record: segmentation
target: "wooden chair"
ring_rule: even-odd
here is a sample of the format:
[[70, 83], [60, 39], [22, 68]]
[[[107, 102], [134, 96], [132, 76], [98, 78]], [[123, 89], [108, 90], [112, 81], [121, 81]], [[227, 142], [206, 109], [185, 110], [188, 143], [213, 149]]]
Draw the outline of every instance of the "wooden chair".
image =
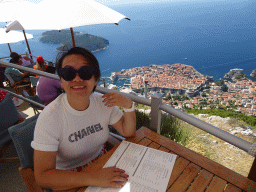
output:
[[[29, 192], [42, 192], [43, 190], [36, 182], [35, 180], [33, 168], [33, 159], [34, 151], [30, 144], [33, 139], [34, 131], [37, 119], [39, 115], [40, 114], [38, 114], [34, 116], [17, 125], [13, 126], [8, 129], [10, 135], [13, 141], [18, 154], [20, 160], [21, 166], [19, 169], [19, 171], [26, 185]], [[112, 147], [121, 142], [110, 136], [110, 138], [107, 143], [107, 148], [110, 150]], [[44, 189], [44, 191], [52, 191], [49, 189]]]
[[20, 162], [21, 166], [19, 169], [19, 171], [24, 181], [29, 192], [43, 192], [43, 189], [36, 183], [33, 170], [33, 153], [34, 153], [33, 149], [30, 145], [33, 138], [34, 130], [37, 119], [39, 114], [38, 114], [34, 116], [17, 125], [11, 126], [8, 130], [11, 137], [14, 143]]
[[19, 114], [17, 109], [12, 100], [10, 92], [5, 95], [5, 97], [0, 103], [0, 161], [1, 163], [6, 162], [18, 161], [20, 160], [16, 157], [12, 158], [2, 158], [3, 154], [4, 154], [8, 147], [12, 142], [11, 138], [8, 132], [8, 128], [16, 124], [18, 124], [24, 121], [24, 120], [20, 114]]
[[[44, 105], [44, 104], [40, 98], [36, 95], [32, 95], [34, 96], [24, 96], [27, 98], [43, 105]], [[43, 110], [43, 108], [38, 106], [31, 103], [28, 104], [28, 105], [33, 108], [35, 114], [39, 113], [38, 109], [39, 110]]]
[[34, 96], [36, 93], [36, 89], [37, 83], [40, 77], [30, 76], [30, 81], [34, 92]]
[[25, 90], [30, 92], [33, 96], [34, 92], [31, 87], [31, 83], [29, 78], [25, 78], [17, 82], [14, 81], [12, 77], [8, 74], [5, 73], [6, 78], [9, 80], [11, 87], [14, 87], [16, 93], [19, 94], [22, 92], [22, 89], [26, 89]]

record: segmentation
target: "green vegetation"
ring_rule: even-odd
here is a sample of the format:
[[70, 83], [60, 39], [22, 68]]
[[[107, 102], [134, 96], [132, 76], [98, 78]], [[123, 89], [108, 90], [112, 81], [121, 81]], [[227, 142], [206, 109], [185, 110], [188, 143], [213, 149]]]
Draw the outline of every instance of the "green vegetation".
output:
[[174, 101], [176, 100], [180, 101], [189, 100], [189, 99], [190, 98], [185, 95], [177, 95], [179, 94], [175, 95], [172, 97]]
[[164, 99], [163, 97], [164, 100], [168, 101], [172, 99], [171, 95], [167, 95]]
[[[181, 127], [180, 121], [172, 116], [163, 114], [162, 116], [160, 129], [161, 131], [161, 135], [163, 135], [166, 137], [167, 137], [172, 140], [185, 146], [188, 142], [189, 140], [189, 136], [188, 131], [187, 131]], [[150, 126], [150, 116], [142, 112], [140, 112], [137, 110], [135, 110], [136, 116], [136, 129], [138, 129], [144, 126], [149, 128]]]
[[146, 128], [150, 128], [150, 119], [149, 115], [146, 114], [142, 112], [140, 112], [137, 110], [135, 110], [136, 118], [136, 130], [137, 130], [143, 126], [148, 127]]
[[144, 89], [136, 89], [132, 91], [136, 92], [134, 93], [138, 93], [143, 94], [144, 93]]
[[221, 87], [221, 89], [223, 92], [227, 92], [228, 90], [228, 86], [225, 84], [224, 83]]
[[206, 114], [218, 116], [225, 118], [228, 117], [233, 118], [237, 118], [242, 121], [243, 121], [249, 125], [250, 125], [255, 128], [256, 128], [256, 117], [254, 116], [249, 116], [245, 114], [239, 112], [231, 111], [233, 110], [219, 109], [221, 108], [215, 109], [211, 109], [203, 110], [193, 109], [185, 108], [185, 111], [188, 113], [193, 113], [195, 115], [202, 114]]
[[224, 80], [220, 80], [215, 82], [217, 86], [220, 86], [224, 85]]
[[190, 137], [188, 131], [187, 131], [184, 129], [182, 127], [180, 123], [181, 121], [174, 117], [170, 115], [163, 114], [162, 117], [161, 121], [161, 125], [160, 130], [162, 136], [163, 134], [166, 138], [167, 137], [172, 140], [185, 146], [188, 144]]
[[202, 97], [207, 97], [207, 94], [206, 93], [202, 93]]
[[235, 77], [235, 79], [240, 80], [246, 78], [248, 76], [245, 74], [237, 74]]
[[[105, 48], [106, 47], [109, 45], [109, 41], [108, 40], [101, 37], [96, 36], [88, 34], [82, 34], [79, 32], [74, 32], [74, 35], [76, 46], [82, 47], [87, 49], [91, 51], [93, 51]], [[51, 31], [47, 31], [43, 33], [42, 34], [43, 37], [40, 38], [40, 42], [46, 43], [57, 44], [62, 44], [63, 46], [57, 48], [57, 50], [63, 50], [64, 46], [68, 48], [71, 48], [72, 46], [72, 40], [70, 30], [63, 30], [59, 32], [58, 30], [53, 30]]]
[[[181, 122], [179, 119], [175, 118], [172, 116], [163, 114], [162, 116], [160, 130], [161, 130], [161, 134], [170, 139], [185, 146], [187, 144], [188, 144], [190, 137], [189, 130], [185, 128], [187, 127], [181, 125], [182, 120]], [[136, 130], [137, 130], [143, 126], [150, 128], [150, 115], [148, 115], [145, 113], [135, 110], [136, 118]], [[118, 133], [115, 129], [110, 126], [109, 127], [110, 131], [116, 134], [118, 134]], [[139, 106], [140, 108], [144, 106], [144, 108], [145, 108], [149, 107], [142, 104], [139, 104], [135, 103], [135, 106]]]

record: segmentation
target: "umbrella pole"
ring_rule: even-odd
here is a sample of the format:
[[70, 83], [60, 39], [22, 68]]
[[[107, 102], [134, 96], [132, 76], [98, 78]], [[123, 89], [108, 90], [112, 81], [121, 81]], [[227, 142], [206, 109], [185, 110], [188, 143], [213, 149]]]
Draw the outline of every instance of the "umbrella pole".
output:
[[11, 54], [12, 51], [9, 43], [7, 43]]
[[30, 56], [31, 59], [33, 59], [29, 45], [27, 39], [25, 32], [25, 30], [22, 30], [24, 35], [25, 39], [28, 49]]
[[70, 29], [71, 33], [72, 40], [73, 46], [74, 47], [76, 47], [75, 42], [73, 30], [72, 26]]

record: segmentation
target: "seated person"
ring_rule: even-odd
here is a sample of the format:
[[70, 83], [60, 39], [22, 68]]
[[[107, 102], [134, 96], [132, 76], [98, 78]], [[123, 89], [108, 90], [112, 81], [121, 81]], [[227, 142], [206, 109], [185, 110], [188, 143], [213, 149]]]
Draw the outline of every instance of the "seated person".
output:
[[2, 65], [0, 65], [0, 88], [4, 88], [3, 82], [5, 81], [5, 77], [4, 73], [6, 68], [6, 66]]
[[[45, 62], [42, 56], [38, 56], [37, 59], [36, 65], [32, 68], [42, 71], [46, 71], [46, 70], [48, 66], [49, 65], [45, 64]], [[35, 75], [38, 76], [40, 75]]]
[[34, 61], [28, 57], [27, 56], [23, 56], [23, 57], [15, 52], [11, 52], [10, 56], [13, 60], [14, 61], [18, 61], [18, 64], [24, 66], [24, 67], [28, 67], [32, 68], [33, 64], [34, 66]]
[[[48, 104], [56, 98], [59, 94], [61, 89], [61, 85], [59, 80], [53, 79], [48, 77], [40, 76], [40, 77], [37, 84], [36, 91], [36, 95], [43, 101], [44, 105], [46, 105]], [[49, 66], [48, 66], [46, 70], [46, 72], [50, 73], [55, 74], [55, 67]]]
[[[15, 82], [17, 82], [25, 78], [29, 78], [29, 74], [31, 73], [27, 72], [22, 72], [19, 70], [15, 68], [11, 67], [7, 67], [5, 70], [5, 73], [10, 75]], [[18, 60], [15, 61], [12, 59], [11, 58], [10, 63], [14, 63], [15, 64], [20, 65]]]
[[[133, 102], [129, 98], [117, 93], [108, 93], [104, 95], [94, 92], [100, 78], [100, 70], [98, 61], [92, 53], [83, 48], [78, 47], [74, 47], [62, 55], [57, 62], [56, 69], [60, 79], [61, 85], [65, 92], [58, 97], [43, 109], [38, 118], [35, 126], [34, 139], [31, 144], [34, 149], [34, 172], [36, 182], [43, 188], [50, 188], [54, 190], [63, 190], [91, 185], [103, 187], [121, 187], [127, 180], [128, 175], [124, 173], [126, 171], [113, 167], [103, 168], [96, 171], [89, 171], [81, 172], [81, 170], [94, 160], [105, 153], [104, 143], [106, 142], [109, 136], [109, 130], [108, 125], [110, 125], [119, 132], [122, 136], [127, 137], [135, 135], [136, 127], [136, 119]], [[124, 113], [118, 108], [123, 107]]]

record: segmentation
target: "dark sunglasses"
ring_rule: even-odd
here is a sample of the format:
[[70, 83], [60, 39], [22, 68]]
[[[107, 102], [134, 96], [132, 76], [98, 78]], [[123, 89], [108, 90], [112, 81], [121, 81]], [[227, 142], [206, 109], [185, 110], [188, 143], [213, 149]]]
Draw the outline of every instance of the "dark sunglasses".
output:
[[67, 67], [61, 68], [59, 69], [59, 73], [60, 77], [62, 77], [65, 81], [69, 81], [73, 80], [76, 76], [77, 72], [79, 76], [79, 77], [84, 80], [90, 80], [92, 77], [94, 73], [94, 69], [90, 66], [84, 66], [82, 67], [78, 70], [77, 70], [70, 66], [65, 66]]

